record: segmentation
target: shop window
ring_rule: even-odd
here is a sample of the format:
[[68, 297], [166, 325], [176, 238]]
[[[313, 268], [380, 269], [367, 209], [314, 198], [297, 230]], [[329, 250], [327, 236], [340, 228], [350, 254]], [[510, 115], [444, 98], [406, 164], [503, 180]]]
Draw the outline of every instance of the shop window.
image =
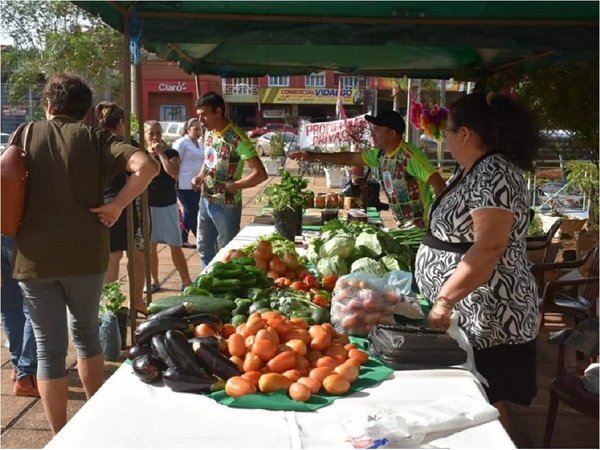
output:
[[289, 86], [289, 77], [287, 76], [268, 76], [268, 81], [269, 87], [285, 87]]
[[309, 75], [305, 76], [305, 86], [308, 87], [324, 87], [325, 85], [325, 72], [320, 72], [318, 73], [313, 73]]
[[160, 105], [160, 121], [186, 121], [186, 109], [185, 105]]
[[360, 82], [363, 78], [362, 77], [352, 76], [340, 76], [339, 78], [341, 85], [342, 88], [358, 88], [360, 84]]

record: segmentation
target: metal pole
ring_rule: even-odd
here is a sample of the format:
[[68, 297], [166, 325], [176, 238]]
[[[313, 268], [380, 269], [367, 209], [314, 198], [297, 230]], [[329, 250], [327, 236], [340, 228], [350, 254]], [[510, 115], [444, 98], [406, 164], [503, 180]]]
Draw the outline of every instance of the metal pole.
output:
[[[136, 327], [136, 312], [134, 258], [133, 216], [133, 202], [127, 206], [126, 212], [127, 216], [127, 267], [129, 282], [129, 319], [131, 342], [133, 346], [134, 331]], [[126, 142], [131, 142], [130, 124], [131, 104], [131, 87], [128, 81], [131, 77], [130, 66], [130, 44], [129, 13], [125, 12], [123, 18], [123, 70], [125, 79], [123, 97], [123, 105], [125, 112], [125, 122], [124, 122]]]

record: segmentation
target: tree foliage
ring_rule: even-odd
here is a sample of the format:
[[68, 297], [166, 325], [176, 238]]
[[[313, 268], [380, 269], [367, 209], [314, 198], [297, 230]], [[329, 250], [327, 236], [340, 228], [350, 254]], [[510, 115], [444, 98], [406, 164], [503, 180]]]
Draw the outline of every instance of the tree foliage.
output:
[[579, 156], [585, 159], [597, 159], [599, 140], [599, 85], [598, 58], [584, 62], [537, 67], [521, 75], [507, 74], [498, 75], [490, 80], [490, 86], [500, 89], [509, 87], [517, 96], [519, 100], [531, 109], [536, 116], [541, 129], [556, 130], [564, 130], [571, 134], [570, 146], [579, 150]]
[[29, 87], [39, 94], [43, 86], [43, 80], [61, 72], [71, 72], [80, 75], [86, 79], [97, 98], [118, 98], [118, 93], [123, 82], [120, 69], [122, 58], [122, 36], [95, 17], [69, 2], [56, 0], [44, 1], [21, 0], [17, 1], [4, 1], [0, 13], [4, 33], [10, 36], [14, 41], [14, 47], [3, 53], [3, 71], [8, 73], [10, 88], [9, 95], [11, 103], [26, 103]]

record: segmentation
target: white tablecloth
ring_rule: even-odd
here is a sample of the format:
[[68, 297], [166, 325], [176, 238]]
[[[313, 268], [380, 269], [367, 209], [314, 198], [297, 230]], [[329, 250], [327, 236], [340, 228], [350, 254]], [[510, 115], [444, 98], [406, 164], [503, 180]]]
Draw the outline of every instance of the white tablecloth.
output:
[[[478, 383], [469, 372], [456, 369], [443, 370], [394, 372], [392, 378], [365, 390], [336, 400], [330, 405], [313, 412], [270, 411], [258, 409], [241, 409], [224, 406], [203, 395], [176, 393], [163, 386], [157, 387], [144, 384], [134, 375], [130, 365], [124, 364], [107, 381], [94, 397], [88, 401], [47, 446], [47, 448], [77, 449], [98, 448], [348, 448], [352, 448], [350, 442], [346, 441], [348, 421], [359, 419], [368, 409], [389, 407], [395, 409], [410, 408], [447, 397], [465, 396], [485, 402]], [[514, 448], [514, 444], [496, 419], [478, 426], [427, 436], [426, 445], [444, 448]]]
[[[313, 412], [270, 411], [258, 409], [241, 409], [224, 406], [205, 396], [172, 392], [169, 388], [146, 385], [135, 376], [130, 365], [124, 363], [102, 387], [49, 443], [46, 448], [78, 449], [93, 448], [166, 448], [353, 448], [347, 439], [348, 433], [347, 424], [364, 416], [365, 412], [375, 408], [408, 409], [442, 399], [451, 399], [462, 396], [483, 406], [487, 403], [479, 383], [470, 372], [456, 369], [424, 371], [398, 371], [380, 384], [335, 401], [330, 405]], [[513, 443], [497, 420], [466, 428], [428, 435], [424, 444], [440, 448], [515, 448]], [[243, 229], [227, 248], [237, 248], [273, 231], [273, 226], [251, 224]]]

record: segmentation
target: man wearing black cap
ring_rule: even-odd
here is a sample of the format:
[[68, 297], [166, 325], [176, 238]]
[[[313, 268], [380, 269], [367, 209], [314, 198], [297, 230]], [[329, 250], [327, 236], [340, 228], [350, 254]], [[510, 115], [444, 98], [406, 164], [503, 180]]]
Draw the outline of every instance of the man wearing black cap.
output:
[[413, 225], [425, 229], [429, 208], [433, 200], [431, 190], [428, 184], [432, 187], [436, 195], [440, 195], [446, 184], [421, 149], [404, 141], [403, 136], [406, 126], [402, 117], [397, 111], [381, 111], [377, 116], [365, 115], [366, 120], [372, 124], [371, 131], [374, 143], [376, 147], [362, 152], [319, 153], [304, 151], [289, 153], [289, 157], [296, 160], [312, 161], [316, 160], [331, 164], [355, 166], [367, 165], [374, 168], [375, 174], [386, 194], [392, 211], [399, 226]]

